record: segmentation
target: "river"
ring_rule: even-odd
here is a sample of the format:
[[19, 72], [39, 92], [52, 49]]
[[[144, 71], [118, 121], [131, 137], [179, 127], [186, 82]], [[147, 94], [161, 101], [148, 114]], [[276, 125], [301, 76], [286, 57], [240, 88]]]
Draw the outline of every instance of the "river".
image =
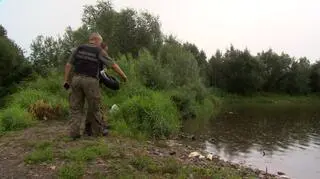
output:
[[188, 143], [191, 145], [195, 145], [206, 151], [220, 156], [221, 159], [263, 170], [266, 170], [271, 173], [283, 172], [291, 178], [298, 179], [320, 179], [320, 106], [295, 104], [287, 106], [265, 105], [236, 105], [230, 106], [224, 110], [216, 117], [209, 121], [199, 123], [197, 120], [190, 120], [184, 123], [184, 132], [195, 135], [196, 140]]

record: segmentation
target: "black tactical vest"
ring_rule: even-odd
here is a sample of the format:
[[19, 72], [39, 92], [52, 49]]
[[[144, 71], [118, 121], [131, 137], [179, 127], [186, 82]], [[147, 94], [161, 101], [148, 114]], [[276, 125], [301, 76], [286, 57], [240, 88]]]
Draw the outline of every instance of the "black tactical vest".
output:
[[80, 46], [79, 46], [74, 56], [75, 60], [74, 64], [75, 70], [76, 73], [87, 76], [97, 78], [99, 78], [99, 70], [101, 67], [101, 62], [99, 58], [99, 54], [101, 50], [100, 48], [94, 46], [86, 45], [82, 45]]

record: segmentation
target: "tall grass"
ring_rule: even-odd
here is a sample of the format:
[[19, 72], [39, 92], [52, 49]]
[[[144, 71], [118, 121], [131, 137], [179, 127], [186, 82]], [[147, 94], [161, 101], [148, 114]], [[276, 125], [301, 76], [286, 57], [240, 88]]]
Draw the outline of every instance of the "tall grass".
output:
[[30, 114], [21, 108], [16, 106], [12, 106], [12, 107], [5, 109], [0, 113], [0, 133], [2, 133], [8, 131], [19, 130], [30, 126], [35, 123], [35, 122]]
[[120, 120], [124, 121], [131, 130], [139, 132], [140, 131], [146, 132], [149, 136], [160, 137], [166, 137], [179, 131], [180, 125], [179, 115], [175, 106], [171, 102], [169, 97], [157, 92], [153, 92], [150, 96], [138, 95], [128, 99], [121, 104], [120, 108], [120, 112], [113, 116], [113, 120]]
[[20, 86], [19, 92], [13, 94], [7, 98], [7, 103], [5, 108], [0, 111], [0, 129], [2, 133], [8, 131], [19, 130], [31, 126], [36, 123], [36, 116], [34, 116], [29, 112], [29, 108], [39, 100], [45, 101], [48, 105], [53, 107], [58, 106], [63, 109], [64, 114], [67, 113], [68, 107], [68, 103], [67, 99], [68, 93], [64, 91], [62, 87], [61, 88], [62, 75], [52, 71], [51, 75], [47, 78], [39, 77], [33, 81], [27, 82]]

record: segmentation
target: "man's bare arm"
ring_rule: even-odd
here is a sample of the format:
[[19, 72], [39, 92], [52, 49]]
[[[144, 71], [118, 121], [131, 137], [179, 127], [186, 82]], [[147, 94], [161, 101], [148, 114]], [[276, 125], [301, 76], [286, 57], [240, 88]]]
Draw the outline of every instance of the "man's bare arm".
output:
[[119, 66], [119, 65], [115, 63], [115, 64], [112, 65], [113, 70], [121, 76], [124, 81], [127, 81], [127, 77], [120, 67]]
[[69, 62], [65, 65], [65, 67], [64, 82], [67, 83], [68, 83], [70, 73], [72, 66]]
[[114, 71], [121, 76], [121, 78], [125, 81], [127, 81], [127, 77], [120, 67], [119, 66], [118, 64], [117, 64], [110, 58], [105, 50], [100, 51], [102, 52], [100, 56], [100, 58], [104, 64], [110, 67], [111, 66]]

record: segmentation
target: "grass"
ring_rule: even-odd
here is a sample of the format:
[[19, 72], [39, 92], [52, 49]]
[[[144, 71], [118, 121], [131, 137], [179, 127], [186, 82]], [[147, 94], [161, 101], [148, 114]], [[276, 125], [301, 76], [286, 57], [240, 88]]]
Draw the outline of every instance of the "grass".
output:
[[31, 164], [37, 164], [45, 162], [52, 162], [53, 160], [53, 151], [52, 144], [49, 142], [40, 142], [42, 143], [38, 143], [34, 146], [35, 150], [28, 155], [26, 156], [25, 161], [26, 163]]
[[160, 169], [158, 165], [152, 160], [153, 159], [147, 156], [138, 156], [133, 158], [129, 161], [129, 164], [133, 166], [133, 167], [139, 171], [141, 171], [151, 173], [155, 173], [159, 171]]
[[62, 167], [59, 169], [58, 174], [59, 178], [64, 179], [75, 179], [80, 178], [84, 175], [85, 169], [85, 165], [82, 163], [72, 162], [74, 163], [67, 164]]
[[13, 107], [5, 109], [0, 112], [0, 131], [4, 132], [11, 131], [20, 130], [25, 128], [31, 126], [36, 123], [35, 121], [30, 114], [21, 108], [16, 106], [13, 106]]
[[125, 101], [122, 105], [119, 114], [114, 116], [117, 120], [123, 119], [133, 131], [141, 131], [145, 132], [148, 136], [163, 137], [167, 137], [179, 131], [180, 125], [179, 115], [177, 110], [168, 97], [159, 93], [154, 92], [149, 96], [135, 96]]
[[29, 108], [33, 105], [41, 108], [37, 109], [33, 109], [38, 113], [48, 114], [48, 111], [43, 111], [43, 106], [39, 106], [35, 105], [40, 101], [45, 101], [46, 105], [50, 107], [50, 110], [58, 108], [61, 109], [61, 118], [67, 115], [68, 111], [67, 92], [63, 91], [60, 83], [61, 77], [57, 73], [53, 72], [49, 78], [45, 78], [39, 77], [34, 81], [27, 82], [20, 86], [20, 90], [7, 98], [7, 103], [4, 109], [0, 111], [0, 134], [5, 132], [10, 131], [20, 130], [31, 126], [36, 124], [36, 119], [40, 116], [29, 113]]
[[164, 160], [164, 164], [161, 169], [162, 174], [168, 173], [170, 174], [174, 174], [178, 173], [178, 172], [180, 169], [180, 164], [173, 158], [169, 158]]
[[97, 158], [98, 157], [105, 157], [109, 156], [110, 152], [108, 146], [105, 144], [101, 144], [97, 145], [87, 146], [80, 148], [71, 149], [65, 152], [65, 158], [74, 161], [82, 162], [87, 161], [91, 161]]
[[[214, 167], [216, 166], [201, 167], [194, 165], [186, 165], [179, 162], [174, 158], [160, 159], [156, 161], [152, 158], [147, 156], [139, 156], [132, 158], [128, 163], [133, 166], [139, 173], [152, 178], [158, 178], [155, 176], [159, 176], [167, 178], [189, 178], [191, 175], [195, 178], [203, 178], [207, 177], [212, 178], [230, 178], [239, 179], [243, 176], [247, 176], [247, 173], [237, 169], [226, 167]], [[249, 175], [248, 178], [253, 178], [251, 179], [257, 178], [253, 175]]]

